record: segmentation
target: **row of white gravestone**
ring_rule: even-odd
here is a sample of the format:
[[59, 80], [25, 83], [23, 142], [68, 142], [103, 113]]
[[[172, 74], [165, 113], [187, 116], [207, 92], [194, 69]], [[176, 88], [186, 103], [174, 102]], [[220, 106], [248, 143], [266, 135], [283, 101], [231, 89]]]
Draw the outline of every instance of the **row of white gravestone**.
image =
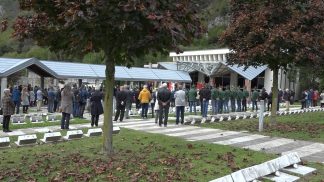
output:
[[[253, 113], [238, 113], [236, 114], [232, 113], [234, 114], [230, 114], [224, 115], [226, 114], [218, 115], [213, 115], [206, 117], [208, 118], [203, 118], [202, 116], [198, 116], [194, 115], [186, 116], [185, 119], [184, 123], [187, 124], [196, 124], [210, 122], [210, 123], [217, 122], [226, 121], [237, 120], [254, 118], [258, 118], [259, 116], [259, 114]], [[279, 115], [284, 115], [299, 114], [307, 112], [315, 112], [324, 111], [324, 108], [314, 108], [312, 109], [298, 110], [286, 111], [282, 111], [276, 113]], [[264, 117], [270, 116], [272, 114], [268, 113], [264, 113]]]
[[[54, 132], [44, 133], [44, 138], [39, 140], [44, 143], [57, 142], [64, 140], [68, 140], [79, 139], [83, 137], [84, 136], [90, 137], [97, 136], [101, 136], [102, 134], [102, 129], [100, 128], [96, 128], [92, 129], [89, 129], [87, 133], [85, 135], [82, 130], [73, 130], [67, 131], [66, 135], [62, 136], [60, 132]], [[18, 140], [14, 143], [18, 146], [33, 145], [37, 144], [37, 136], [36, 134], [32, 134], [30, 135], [26, 135], [18, 136]], [[2, 137], [4, 138], [0, 138], [0, 148], [9, 147], [10, 147], [10, 141], [9, 137]], [[113, 129], [113, 133], [117, 135], [120, 131], [120, 127], [114, 127]]]
[[298, 180], [299, 178], [298, 176], [294, 176], [283, 172], [295, 173], [295, 174], [304, 176], [313, 172], [317, 170], [306, 166], [298, 165], [301, 161], [301, 160], [297, 153], [294, 152], [263, 163], [258, 165], [239, 170], [231, 174], [211, 181], [212, 182], [247, 182], [256, 181], [261, 178], [266, 179], [272, 181], [279, 181], [292, 182]]
[[[61, 118], [60, 117], [59, 115], [46, 115], [46, 119], [43, 118], [44, 115], [43, 114], [37, 115], [39, 114], [35, 114], [31, 115], [12, 115], [11, 118], [11, 122], [14, 124], [26, 124], [27, 119], [28, 120], [33, 123], [48, 121], [51, 122], [57, 121]], [[0, 115], [0, 122], [2, 125], [3, 121], [3, 117], [4, 116]]]

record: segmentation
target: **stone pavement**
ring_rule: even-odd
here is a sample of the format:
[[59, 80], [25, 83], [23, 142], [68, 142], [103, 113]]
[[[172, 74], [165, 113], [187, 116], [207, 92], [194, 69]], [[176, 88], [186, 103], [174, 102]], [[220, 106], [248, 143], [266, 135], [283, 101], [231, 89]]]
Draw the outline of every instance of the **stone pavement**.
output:
[[[275, 137], [266, 136], [262, 135], [236, 131], [230, 131], [192, 126], [169, 124], [168, 127], [160, 127], [154, 123], [154, 119], [141, 120], [143, 119], [130, 119], [123, 122], [114, 123], [114, 126], [118, 126], [124, 128], [153, 133], [182, 138], [188, 141], [204, 141], [210, 143], [222, 145], [228, 145], [236, 147], [249, 149], [268, 153], [279, 154], [284, 154], [292, 152], [297, 152], [302, 159], [314, 162], [324, 163], [324, 143], [317, 143], [306, 141], [297, 140]], [[14, 130], [12, 133], [4, 133], [0, 130], [0, 137], [24, 135], [29, 134], [51, 132], [60, 130], [60, 126], [47, 126], [49, 127], [31, 128]], [[76, 129], [91, 128], [90, 123], [88, 124], [71, 124], [69, 129]], [[103, 126], [102, 116], [99, 122], [99, 126]], [[85, 117], [90, 120], [90, 116], [86, 113]]]

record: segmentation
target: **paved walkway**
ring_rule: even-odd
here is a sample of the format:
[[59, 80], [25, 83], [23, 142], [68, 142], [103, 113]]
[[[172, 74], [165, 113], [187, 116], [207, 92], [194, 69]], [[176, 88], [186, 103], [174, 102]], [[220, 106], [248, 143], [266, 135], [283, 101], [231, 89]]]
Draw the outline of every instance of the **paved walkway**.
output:
[[[217, 129], [205, 128], [193, 126], [169, 124], [168, 127], [160, 127], [156, 125], [152, 119], [147, 120], [137, 119], [133, 119], [123, 122], [114, 123], [115, 126], [151, 133], [164, 134], [164, 135], [182, 138], [188, 141], [202, 141], [222, 145], [228, 145], [241, 148], [247, 148], [256, 151], [260, 151], [268, 153], [281, 154], [285, 154], [291, 152], [298, 152], [301, 158], [308, 161], [324, 163], [324, 144], [283, 138], [274, 137], [235, 131], [228, 131]], [[20, 129], [16, 130], [10, 133], [4, 133], [0, 130], [0, 137], [21, 135], [39, 133], [43, 133], [51, 131], [59, 131], [61, 126], [49, 126], [50, 127]], [[75, 124], [70, 125], [70, 129], [76, 129], [91, 128], [90, 123], [88, 124]], [[98, 125], [103, 126], [102, 118]]]

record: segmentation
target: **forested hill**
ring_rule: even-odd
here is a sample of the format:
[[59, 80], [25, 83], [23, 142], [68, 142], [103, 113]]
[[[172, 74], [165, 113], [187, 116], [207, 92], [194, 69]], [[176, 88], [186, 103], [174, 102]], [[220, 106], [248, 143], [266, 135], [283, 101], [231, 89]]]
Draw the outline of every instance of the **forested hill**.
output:
[[[88, 54], [83, 57], [77, 57], [63, 54], [59, 52], [53, 53], [48, 48], [44, 47], [40, 47], [36, 46], [34, 42], [30, 40], [28, 41], [20, 42], [16, 40], [11, 37], [12, 31], [11, 27], [15, 18], [19, 15], [23, 15], [31, 12], [23, 12], [19, 10], [19, 5], [18, 0], [0, 0], [0, 20], [6, 18], [8, 19], [10, 28], [6, 31], [0, 33], [0, 57], [9, 57], [18, 58], [35, 57], [39, 59], [56, 60], [76, 60], [85, 62], [89, 63], [100, 64], [103, 59], [103, 54], [97, 53], [92, 53]], [[198, 40], [195, 40], [191, 46], [182, 48], [185, 50], [210, 49], [220, 47], [216, 43], [219, 35], [224, 29], [227, 23], [226, 16], [228, 9], [228, 0], [205, 0], [200, 2], [203, 9], [200, 16], [203, 16], [208, 26], [208, 34], [204, 37]], [[167, 55], [163, 55], [157, 54], [157, 58], [151, 55], [148, 55], [135, 61], [135, 66], [141, 66], [150, 62], [154, 63], [155, 62], [169, 59]]]

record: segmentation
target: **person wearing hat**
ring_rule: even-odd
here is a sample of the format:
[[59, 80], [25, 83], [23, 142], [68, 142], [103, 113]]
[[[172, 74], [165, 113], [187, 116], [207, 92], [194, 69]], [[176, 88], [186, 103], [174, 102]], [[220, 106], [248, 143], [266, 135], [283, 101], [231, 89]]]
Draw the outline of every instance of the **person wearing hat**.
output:
[[193, 110], [196, 116], [197, 115], [196, 108], [197, 94], [197, 90], [196, 90], [194, 85], [192, 85], [192, 86], [188, 93], [188, 99], [190, 111], [191, 114]]
[[167, 88], [167, 83], [163, 83], [162, 86], [163, 87], [158, 90], [157, 98], [159, 106], [159, 125], [161, 128], [162, 124], [162, 120], [164, 116], [164, 123], [163, 121], [164, 127], [167, 127], [168, 117], [169, 110], [170, 106], [171, 97], [171, 93]]
[[11, 98], [10, 90], [8, 89], [4, 89], [4, 96], [2, 98], [2, 105], [3, 119], [3, 132], [12, 132], [9, 129], [9, 124], [11, 115], [13, 115], [15, 111], [15, 105]]

